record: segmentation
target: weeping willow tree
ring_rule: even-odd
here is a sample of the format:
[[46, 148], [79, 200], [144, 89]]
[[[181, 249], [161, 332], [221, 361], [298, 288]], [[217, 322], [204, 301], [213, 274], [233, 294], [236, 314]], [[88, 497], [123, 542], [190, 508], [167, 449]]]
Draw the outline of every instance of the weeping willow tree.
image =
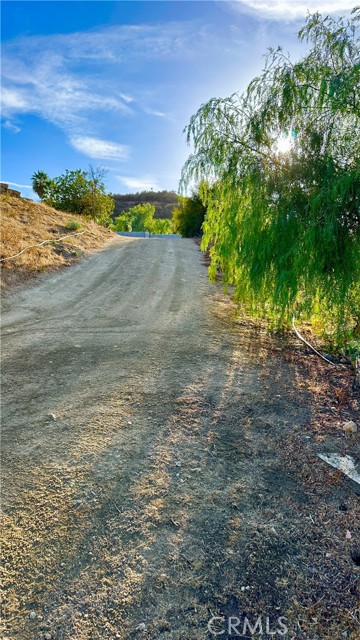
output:
[[211, 99], [193, 115], [186, 129], [188, 143], [194, 148], [183, 169], [181, 183], [183, 189], [193, 181], [202, 182], [202, 197], [207, 207], [202, 248], [209, 248], [211, 258], [210, 277], [221, 272], [224, 282], [233, 285], [236, 299], [250, 311], [285, 322], [293, 318], [319, 319], [337, 336], [360, 332], [360, 57], [358, 25], [360, 10], [356, 8], [349, 19], [322, 17], [317, 13], [309, 16], [298, 37], [309, 45], [308, 54], [294, 64], [281, 48], [269, 50], [262, 75], [251, 82], [244, 94], [236, 93], [225, 99]]

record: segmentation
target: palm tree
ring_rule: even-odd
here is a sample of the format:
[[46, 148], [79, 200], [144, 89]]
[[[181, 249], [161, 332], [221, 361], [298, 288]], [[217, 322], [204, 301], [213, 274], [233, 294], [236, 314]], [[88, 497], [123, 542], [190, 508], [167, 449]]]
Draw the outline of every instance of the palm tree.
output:
[[48, 176], [45, 172], [41, 171], [36, 171], [32, 176], [32, 187], [34, 191], [40, 198], [42, 201], [46, 197], [48, 188], [51, 182], [50, 178]]

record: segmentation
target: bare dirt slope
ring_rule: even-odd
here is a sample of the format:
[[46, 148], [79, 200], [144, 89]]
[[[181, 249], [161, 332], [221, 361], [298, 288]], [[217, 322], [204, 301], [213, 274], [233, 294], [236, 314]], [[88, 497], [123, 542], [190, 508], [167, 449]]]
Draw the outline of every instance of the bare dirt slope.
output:
[[[114, 237], [114, 233], [80, 215], [59, 211], [43, 203], [35, 202], [23, 198], [13, 197], [6, 193], [0, 196], [1, 221], [0, 230], [0, 258], [5, 260], [1, 263], [2, 271], [2, 285], [10, 284], [24, 280], [48, 269], [55, 269], [68, 265], [81, 256], [90, 253], [103, 246]], [[77, 230], [70, 230], [67, 225], [72, 222], [77, 222], [81, 227]], [[39, 247], [33, 246], [45, 240], [51, 240], [56, 242], [45, 244]], [[31, 246], [31, 247], [13, 260], [8, 258]], [[57, 241], [66, 236], [65, 240]]]
[[4, 638], [27, 640], [100, 640], [142, 638], [154, 640], [200, 640], [217, 637], [206, 626], [213, 616], [224, 616], [213, 624], [213, 631], [225, 631], [229, 616], [239, 617], [238, 637], [261, 637], [243, 626], [245, 616], [253, 626], [260, 615], [264, 638], [285, 636], [267, 634], [279, 628], [278, 617], [286, 616], [287, 638], [327, 639], [358, 638], [356, 515], [356, 490], [342, 476], [315, 458], [328, 445], [324, 437], [317, 439], [309, 429], [313, 408], [301, 368], [282, 356], [283, 344], [230, 319], [220, 289], [209, 284], [198, 248], [189, 240], [123, 239], [62, 273], [43, 276], [34, 286], [20, 287], [5, 296], [3, 304], [3, 488], [4, 622]]

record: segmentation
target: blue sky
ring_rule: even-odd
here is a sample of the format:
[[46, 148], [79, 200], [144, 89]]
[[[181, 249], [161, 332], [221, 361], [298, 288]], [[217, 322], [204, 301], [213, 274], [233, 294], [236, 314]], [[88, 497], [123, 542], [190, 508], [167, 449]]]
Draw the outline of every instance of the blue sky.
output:
[[34, 197], [29, 187], [33, 171], [42, 170], [54, 177], [69, 169], [87, 169], [90, 164], [107, 168], [106, 186], [108, 191], [123, 193], [149, 188], [177, 190], [181, 168], [189, 152], [182, 130], [202, 102], [216, 96], [225, 96], [245, 89], [249, 81], [261, 71], [267, 47], [281, 45], [295, 58], [301, 55], [304, 45], [299, 45], [296, 35], [308, 10], [326, 13], [351, 9], [356, 0], [314, 0], [170, 1], [123, 1], [33, 2], [2, 1], [2, 180], [17, 185], [25, 196]]

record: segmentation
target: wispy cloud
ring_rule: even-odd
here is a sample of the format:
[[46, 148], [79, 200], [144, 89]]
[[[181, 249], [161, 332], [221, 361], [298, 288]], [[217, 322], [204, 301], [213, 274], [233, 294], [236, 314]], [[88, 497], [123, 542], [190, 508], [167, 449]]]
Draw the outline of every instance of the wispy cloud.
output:
[[105, 70], [109, 67], [116, 73], [115, 67], [119, 68], [120, 75], [125, 61], [127, 65], [138, 58], [151, 59], [175, 57], [185, 53], [190, 44], [191, 34], [188, 23], [165, 23], [160, 25], [116, 26], [89, 32], [42, 36], [21, 37], [4, 45], [2, 66], [3, 88], [3, 114], [8, 118], [17, 113], [33, 113], [65, 128], [78, 123], [81, 117], [86, 117], [90, 111], [97, 110], [104, 111], [115, 110], [129, 115], [134, 98], [125, 91], [119, 91], [117, 83], [106, 83]]
[[134, 98], [126, 94], [122, 93], [119, 93], [120, 97], [125, 101], [123, 102], [130, 103], [134, 102]]
[[2, 182], [11, 186], [13, 186], [24, 189], [32, 189], [32, 186], [30, 185], [18, 184], [18, 183], [5, 180], [2, 180]]
[[4, 120], [6, 121], [2, 122], [2, 126], [10, 131], [15, 134], [20, 132], [21, 130], [22, 129], [10, 121], [8, 120]]
[[145, 107], [144, 110], [146, 114], [152, 115], [156, 117], [165, 118], [169, 119], [170, 117], [169, 115], [161, 111]]
[[[145, 25], [115, 26], [84, 32], [46, 36], [26, 36], [4, 43], [2, 63], [2, 113], [7, 123], [7, 128], [16, 127], [12, 119], [23, 114], [35, 115], [59, 127], [66, 133], [71, 145], [92, 157], [107, 158], [124, 157], [125, 148], [116, 142], [106, 143], [102, 140], [108, 119], [107, 114], [112, 113], [122, 117], [134, 116], [139, 109], [160, 118], [168, 117], [160, 110], [147, 109], [146, 105], [137, 103], [137, 99], [128, 90], [129, 80], [121, 86], [121, 79], [114, 83], [114, 76], [127, 78], [132, 64], [138, 69], [138, 61], [143, 59], [146, 64], [151, 60], [176, 58], [188, 55], [194, 46], [196, 26], [184, 22]], [[201, 36], [195, 40], [198, 47]]]
[[308, 12], [313, 13], [317, 11], [327, 14], [342, 11], [351, 10], [354, 5], [354, 0], [261, 0], [231, 0], [230, 4], [234, 8], [240, 11], [249, 11], [262, 17], [278, 20], [292, 20], [306, 17]]
[[[8, 63], [16, 69], [11, 73], [4, 71], [2, 99], [2, 111], [4, 116], [10, 118], [14, 115], [25, 113], [31, 113], [39, 116], [67, 130], [72, 127], [86, 121], [90, 113], [94, 111], [115, 111], [129, 114], [130, 110], [121, 98], [99, 92], [94, 86], [94, 80], [74, 74], [66, 69], [65, 61], [45, 54], [39, 63], [29, 63], [29, 68], [25, 69], [23, 65], [17, 70], [18, 62], [13, 57]], [[6, 65], [6, 54], [3, 63], [3, 69]]]
[[137, 191], [145, 191], [153, 189], [155, 191], [159, 190], [160, 188], [159, 184], [158, 184], [157, 180], [149, 176], [141, 177], [135, 177], [117, 176], [120, 182], [130, 189]]
[[78, 151], [92, 158], [99, 159], [112, 159], [123, 160], [129, 157], [130, 150], [128, 146], [88, 136], [75, 136], [70, 139], [71, 145]]
[[3, 86], [1, 96], [2, 111], [3, 115], [10, 114], [10, 115], [14, 112], [20, 113], [22, 112], [26, 112], [28, 105], [26, 95], [22, 95], [23, 92], [19, 89], [13, 88], [8, 88], [5, 86]]

